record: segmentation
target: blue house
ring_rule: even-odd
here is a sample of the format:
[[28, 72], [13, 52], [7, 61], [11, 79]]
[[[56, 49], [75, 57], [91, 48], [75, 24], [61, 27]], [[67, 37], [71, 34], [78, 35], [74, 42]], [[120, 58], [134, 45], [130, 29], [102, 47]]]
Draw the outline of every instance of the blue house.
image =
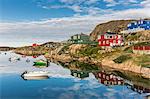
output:
[[140, 20], [138, 21], [132, 22], [127, 25], [127, 30], [137, 29], [150, 30], [150, 20]]

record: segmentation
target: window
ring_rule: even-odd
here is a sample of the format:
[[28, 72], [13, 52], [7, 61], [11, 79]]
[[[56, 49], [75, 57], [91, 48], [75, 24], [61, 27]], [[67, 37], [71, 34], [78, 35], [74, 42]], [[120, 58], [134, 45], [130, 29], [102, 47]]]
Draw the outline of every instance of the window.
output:
[[103, 78], [105, 78], [105, 75], [103, 75]]
[[105, 44], [105, 41], [103, 41], [103, 44]]
[[101, 45], [101, 41], [99, 41], [99, 45]]
[[73, 39], [77, 39], [77, 36], [73, 36]]
[[113, 43], [116, 43], [116, 40], [113, 40]]
[[130, 25], [132, 24], [128, 24], [128, 27], [132, 26]]
[[134, 22], [136, 23], [132, 23], [135, 25], [137, 25], [137, 22]]
[[115, 39], [115, 36], [112, 37]]
[[81, 38], [79, 34], [78, 37], [79, 40]]
[[106, 44], [109, 44], [109, 40], [108, 41], [107, 39]]
[[99, 72], [99, 77], [101, 77], [101, 74]]

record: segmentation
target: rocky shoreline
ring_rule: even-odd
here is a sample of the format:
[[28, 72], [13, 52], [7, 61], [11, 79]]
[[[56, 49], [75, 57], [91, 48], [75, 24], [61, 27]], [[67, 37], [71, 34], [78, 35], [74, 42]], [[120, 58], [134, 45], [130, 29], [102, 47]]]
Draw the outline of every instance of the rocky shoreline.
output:
[[49, 59], [53, 59], [57, 61], [64, 62], [71, 62], [73, 60], [77, 61], [91, 64], [104, 67], [107, 67], [118, 70], [118, 71], [122, 70], [121, 71], [123, 70], [124, 71], [129, 71], [140, 75], [144, 78], [149, 78], [150, 80], [150, 68], [140, 67], [142, 66], [137, 66], [133, 64], [131, 63], [133, 62], [128, 62], [121, 64], [117, 64], [110, 60], [104, 59], [101, 61], [96, 60], [92, 58], [86, 57], [78, 57], [74, 58], [76, 57], [72, 57], [70, 56], [65, 54], [61, 55], [51, 55], [48, 54], [44, 56]]
[[52, 50], [53, 49], [42, 48], [44, 47], [36, 48], [29, 47], [23, 48], [25, 47], [13, 49], [14, 52], [16, 53], [28, 55], [43, 55], [48, 59], [52, 59], [58, 61], [63, 62], [65, 63], [70, 62], [75, 60], [76, 61], [82, 62], [95, 65], [104, 67], [108, 67], [119, 71], [123, 70], [124, 71], [128, 71], [139, 74], [140, 75], [144, 78], [150, 78], [150, 68], [143, 67], [135, 65], [135, 64], [131, 62], [133, 61], [129, 61], [119, 64], [116, 63], [110, 59], [104, 58], [100, 60], [100, 59], [91, 58], [90, 56], [79, 56], [74, 53], [76, 53], [81, 49], [82, 49], [86, 46], [84, 45], [77, 45], [77, 44], [69, 46], [68, 51], [69, 51], [68, 53], [62, 52], [61, 54], [58, 52], [58, 48], [60, 51], [60, 47], [57, 48]]

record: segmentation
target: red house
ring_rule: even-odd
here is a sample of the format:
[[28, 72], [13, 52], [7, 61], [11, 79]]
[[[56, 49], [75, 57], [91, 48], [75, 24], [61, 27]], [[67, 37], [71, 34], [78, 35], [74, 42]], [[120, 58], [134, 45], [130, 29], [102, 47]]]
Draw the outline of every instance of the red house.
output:
[[133, 48], [133, 52], [137, 54], [150, 54], [150, 46], [149, 45], [143, 46], [145, 45], [141, 46], [134, 46]]
[[39, 45], [35, 43], [31, 45], [34, 47], [37, 46], [39, 46]]
[[98, 38], [99, 46], [108, 47], [118, 46], [122, 46], [124, 43], [123, 44], [123, 39], [122, 35], [121, 35], [114, 33], [110, 32], [106, 32], [103, 34], [98, 36]]

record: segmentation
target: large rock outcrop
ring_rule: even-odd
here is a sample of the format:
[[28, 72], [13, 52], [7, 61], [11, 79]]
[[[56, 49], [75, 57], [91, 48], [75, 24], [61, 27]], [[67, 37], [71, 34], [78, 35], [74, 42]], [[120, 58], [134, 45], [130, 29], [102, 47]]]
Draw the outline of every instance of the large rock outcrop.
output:
[[102, 23], [96, 26], [94, 30], [90, 33], [91, 38], [90, 39], [95, 41], [96, 39], [97, 41], [97, 37], [98, 35], [108, 31], [114, 32], [118, 32], [117, 33], [125, 29], [126, 29], [127, 25], [128, 24], [133, 21], [135, 20], [113, 20], [115, 21], [111, 21], [104, 23]]

